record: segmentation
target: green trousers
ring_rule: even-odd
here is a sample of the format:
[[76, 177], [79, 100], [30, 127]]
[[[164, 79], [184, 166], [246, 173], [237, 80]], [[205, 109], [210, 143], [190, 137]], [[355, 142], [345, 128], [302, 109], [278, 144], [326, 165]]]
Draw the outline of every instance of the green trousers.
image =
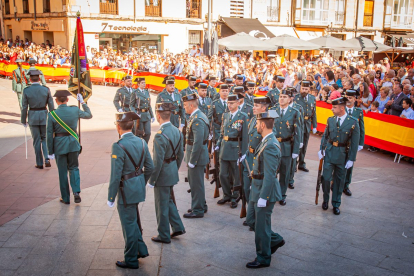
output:
[[306, 129], [305, 127], [303, 134], [303, 146], [300, 150], [299, 157], [299, 168], [303, 168], [307, 166], [306, 165], [305, 161], [304, 161], [307, 149], [309, 139], [310, 135], [310, 133], [306, 131]]
[[349, 185], [351, 184], [352, 180], [353, 167], [352, 167], [348, 169], [347, 169], [345, 181], [345, 185], [344, 187], [345, 189], [349, 189]]
[[78, 158], [79, 152], [71, 152], [69, 153], [55, 156], [58, 169], [59, 177], [59, 181], [62, 200], [66, 202], [70, 202], [70, 194], [68, 178], [68, 173], [69, 171], [69, 176], [71, 188], [73, 193], [80, 192], [80, 176], [79, 171]]
[[46, 142], [46, 125], [29, 125], [33, 142], [33, 146], [35, 151], [36, 161], [36, 165], [39, 166], [43, 166], [43, 156], [46, 160], [50, 159], [48, 157], [48, 152]]
[[122, 204], [118, 204], [117, 207], [122, 228], [124, 240], [125, 240], [124, 257], [125, 263], [129, 265], [129, 266], [138, 267], [138, 255], [147, 255], [148, 251], [147, 247], [143, 240], [141, 231], [139, 229], [137, 222], [137, 212], [138, 204], [127, 204], [126, 207]]
[[[248, 167], [244, 164], [243, 165], [243, 186], [246, 199], [247, 203], [249, 202], [250, 191], [251, 185], [251, 181], [250, 176], [249, 178], [251, 172], [248, 171]], [[253, 164], [253, 156], [248, 153], [245, 158], [245, 159], [249, 165], [250, 169], [251, 170], [252, 170]], [[243, 162], [245, 162], [244, 160]]]
[[344, 189], [346, 172], [345, 164], [338, 165], [325, 162], [323, 166], [323, 177], [322, 181], [323, 189], [323, 194], [324, 202], [329, 202], [330, 192], [330, 184], [333, 179], [332, 202], [332, 207], [340, 207], [341, 203], [341, 199], [342, 193]]
[[193, 168], [188, 167], [188, 177], [189, 183], [191, 190], [191, 196], [192, 200], [191, 205], [192, 212], [198, 215], [204, 215], [204, 212], [207, 211], [207, 206], [205, 198], [204, 175], [204, 170], [205, 166], [199, 166], [197, 165]]
[[296, 159], [292, 159], [291, 166], [290, 174], [289, 179], [289, 184], [293, 185], [294, 183], [294, 178], [295, 172], [297, 165], [298, 158], [294, 158]]
[[230, 201], [235, 202], [239, 195], [239, 191], [232, 191], [231, 179], [234, 180], [234, 185], [239, 185], [240, 182], [239, 177], [239, 172], [238, 170], [237, 161], [230, 161], [220, 160], [220, 174], [219, 172], [220, 182], [222, 187], [223, 193], [223, 199], [228, 200], [232, 200]]
[[160, 186], [162, 187], [155, 186], [154, 191], [155, 207], [157, 220], [159, 237], [163, 241], [169, 242], [171, 238], [170, 235], [170, 224], [173, 232], [184, 231], [185, 229], [180, 217], [176, 206], [173, 201], [171, 194], [174, 186]]
[[22, 108], [22, 92], [16, 92], [18, 100], [18, 102], [21, 110]]
[[283, 199], [286, 199], [286, 195], [288, 187], [290, 176], [291, 169], [292, 157], [290, 156], [282, 156], [279, 171], [279, 180], [281, 188]]
[[248, 223], [250, 227], [254, 229], [255, 234], [255, 238], [257, 261], [263, 264], [270, 264], [271, 260], [271, 248], [276, 245], [283, 241], [283, 237], [276, 233], [271, 230], [271, 216], [275, 203], [276, 202], [268, 202], [267, 206], [262, 208], [257, 207], [257, 203], [250, 201], [248, 206], [246, 222]]
[[150, 139], [151, 133], [151, 121], [147, 121], [145, 122], [140, 121], [138, 128], [138, 130], [144, 133], [143, 135], [137, 135], [140, 137], [145, 140], [148, 145]]

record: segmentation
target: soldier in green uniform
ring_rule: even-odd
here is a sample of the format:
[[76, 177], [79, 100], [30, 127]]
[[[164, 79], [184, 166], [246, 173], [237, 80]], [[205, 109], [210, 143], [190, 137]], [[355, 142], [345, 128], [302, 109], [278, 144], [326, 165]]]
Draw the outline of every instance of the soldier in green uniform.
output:
[[230, 88], [230, 90], [229, 94], [233, 94], [235, 93], [234, 91], [235, 87], [243, 86], [243, 76], [238, 74], [234, 75], [233, 77], [235, 80], [235, 85]]
[[[246, 152], [248, 143], [248, 127], [249, 119], [247, 115], [238, 109], [238, 95], [230, 95], [228, 98], [228, 104], [229, 112], [224, 114], [221, 129], [220, 137], [217, 143], [215, 150], [220, 150], [219, 156], [220, 162], [220, 171], [219, 175], [224, 197], [218, 201], [217, 204], [222, 205], [230, 201], [230, 208], [236, 208], [238, 204], [236, 201], [239, 195], [239, 189], [244, 188], [240, 186], [239, 170], [236, 162], [239, 160], [238, 151]], [[233, 191], [230, 181], [233, 180]], [[241, 141], [241, 149], [239, 146], [239, 138]]]
[[56, 110], [49, 112], [47, 120], [47, 134], [46, 139], [49, 158], [52, 159], [56, 156], [56, 163], [58, 168], [61, 197], [60, 201], [66, 204], [70, 204], [70, 195], [68, 177], [68, 170], [69, 172], [70, 183], [74, 197], [75, 203], [80, 203], [81, 199], [79, 193], [81, 192], [80, 185], [80, 178], [78, 158], [81, 148], [78, 135], [76, 132], [79, 119], [91, 119], [92, 115], [90, 109], [84, 101], [82, 95], [78, 94], [77, 98], [82, 106], [83, 111], [76, 106], [67, 106], [68, 96], [72, 96], [68, 90], [57, 90], [54, 95], [55, 101], [58, 106]]
[[39, 80], [40, 71], [36, 70], [31, 70], [28, 74], [30, 77], [31, 85], [27, 87], [23, 90], [21, 117], [21, 123], [27, 128], [27, 120], [29, 125], [33, 141], [33, 145], [36, 157], [36, 168], [43, 169], [43, 156], [45, 159], [45, 167], [51, 167], [46, 144], [46, 132], [47, 106], [50, 110], [54, 110], [53, 98], [52, 97], [49, 88], [40, 85]]
[[317, 128], [316, 107], [316, 100], [314, 96], [310, 94], [310, 85], [311, 85], [310, 81], [301, 81], [301, 89], [300, 94], [295, 96], [294, 101], [298, 104], [302, 106], [303, 110], [304, 125], [303, 132], [303, 146], [300, 151], [298, 169], [306, 172], [310, 171], [306, 168], [305, 157], [306, 153], [309, 139], [311, 130], [315, 134], [317, 131], [316, 126]]
[[192, 201], [191, 204], [191, 208], [187, 214], [184, 214], [184, 218], [202, 218], [207, 211], [207, 207], [205, 199], [204, 176], [204, 169], [209, 162], [208, 145], [207, 145], [210, 132], [209, 127], [209, 122], [207, 117], [198, 107], [199, 102], [198, 99], [198, 95], [195, 93], [183, 97], [184, 105], [187, 114], [190, 114], [187, 126], [186, 136], [187, 135], [185, 150], [185, 161], [188, 166], [188, 180], [190, 185]]
[[300, 121], [300, 114], [298, 110], [289, 106], [290, 100], [292, 94], [291, 90], [284, 89], [280, 91], [279, 98], [279, 104], [272, 108], [278, 113], [278, 117], [274, 121], [274, 132], [276, 139], [280, 142], [282, 156], [281, 159], [279, 171], [279, 181], [283, 199], [278, 202], [282, 206], [286, 205], [286, 195], [289, 182], [292, 160], [297, 158], [299, 154], [300, 140], [300, 133], [297, 132], [301, 128]]
[[13, 71], [12, 76], [12, 89], [17, 95], [20, 108], [21, 110], [22, 108], [22, 95], [24, 88], [28, 86], [28, 81], [26, 77], [26, 72], [27, 70], [22, 68], [22, 63], [25, 61], [21, 59], [17, 59], [16, 62], [18, 68]]
[[115, 200], [118, 195], [117, 207], [125, 242], [124, 255], [124, 260], [115, 262], [117, 267], [125, 268], [138, 269], [139, 265], [138, 259], [149, 256], [147, 247], [142, 238], [142, 230], [140, 224], [138, 204], [145, 201], [146, 191], [145, 186], [151, 175], [154, 168], [152, 159], [147, 145], [142, 138], [136, 137], [132, 132], [135, 120], [139, 120], [139, 116], [133, 112], [123, 112], [115, 114], [116, 122], [116, 129], [121, 138], [117, 142], [112, 144], [111, 163], [111, 172], [108, 193], [108, 206], [112, 208], [115, 204]]
[[209, 85], [208, 83], [207, 93], [207, 97], [211, 98], [212, 100], [213, 101], [219, 98], [220, 96], [220, 95], [217, 91], [215, 87], [217, 82], [217, 78], [214, 76], [208, 76], [207, 81], [208, 79]]
[[274, 76], [274, 78], [273, 78], [276, 82], [276, 87], [268, 92], [266, 96], [270, 98], [272, 102], [272, 106], [276, 105], [277, 104], [279, 100], [279, 96], [280, 92], [283, 88], [285, 80], [285, 78], [281, 76]]
[[[360, 130], [360, 136], [358, 148], [358, 151], [362, 150], [364, 145], [365, 135], [364, 119], [363, 110], [357, 107], [355, 107], [356, 95], [357, 92], [354, 90], [348, 90], [347, 89], [346, 94], [348, 100], [346, 104], [346, 111], [348, 115], [353, 117], [357, 119], [358, 121], [359, 126]], [[345, 186], [343, 191], [345, 195], [350, 196], [352, 196], [352, 192], [350, 191], [349, 186], [352, 180], [352, 177], [353, 167], [352, 167], [347, 170], [345, 182]]]
[[245, 98], [245, 102], [253, 106], [253, 100], [255, 96], [254, 97], [255, 87], [255, 83], [253, 82], [246, 82], [245, 86], [246, 88]]
[[123, 79], [125, 86], [119, 88], [115, 94], [113, 102], [115, 107], [118, 112], [128, 112], [131, 110], [130, 107], [130, 98], [133, 93], [134, 95], [134, 90], [132, 87], [132, 76], [127, 76]]
[[145, 87], [146, 85], [145, 78], [137, 78], [136, 81], [138, 83], [138, 87], [131, 95], [129, 104], [131, 111], [141, 115], [140, 116], [139, 124], [140, 125], [136, 126], [135, 134], [145, 140], [148, 145], [148, 141], [149, 142], [151, 134], [151, 125], [155, 120], [152, 109], [151, 104], [151, 100], [149, 91]]
[[209, 121], [213, 120], [214, 142], [216, 144], [220, 136], [220, 132], [222, 123], [222, 118], [224, 113], [228, 112], [228, 106], [227, 102], [229, 94], [229, 88], [227, 84], [222, 84], [221, 83], [219, 92], [220, 98], [214, 101], [213, 102], [210, 108], [208, 113], [208, 117]]
[[244, 87], [240, 86], [234, 89], [234, 93], [238, 96], [239, 110], [247, 114], [249, 119], [251, 119], [253, 116], [253, 105], [249, 104], [251, 103], [246, 103], [245, 98], [245, 91]]
[[328, 118], [327, 124], [321, 141], [320, 150], [318, 154], [320, 160], [325, 156], [323, 168], [322, 182], [323, 188], [323, 202], [322, 206], [323, 210], [327, 210], [330, 194], [331, 181], [333, 180], [332, 193], [332, 200], [333, 212], [336, 216], [340, 214], [341, 196], [344, 189], [346, 173], [347, 169], [351, 168], [356, 159], [360, 134], [359, 123], [354, 117], [350, 116], [346, 113], [346, 98], [341, 97], [332, 101], [332, 109], [334, 116]]
[[[33, 70], [37, 70], [35, 66], [36, 62], [36, 60], [34, 59], [29, 59], [28, 64], [29, 62], [30, 67], [26, 72], [26, 79], [28, 79], [28, 85], [31, 85], [29, 72]], [[40, 70], [38, 70], [40, 73], [39, 77], [42, 85], [45, 86], [47, 85], [45, 78], [43, 74]]]
[[199, 83], [197, 84], [199, 99], [199, 104], [198, 108], [207, 116], [208, 116], [208, 113], [213, 101], [210, 97], [207, 96], [208, 92], [208, 89], [206, 84], [204, 83]]
[[[153, 155], [154, 169], [148, 183], [149, 187], [154, 188], [155, 207], [158, 227], [158, 236], [152, 237], [152, 241], [163, 243], [170, 243], [172, 238], [184, 234], [185, 230], [176, 206], [173, 187], [178, 183], [179, 179], [178, 171], [184, 156], [183, 149], [183, 138], [181, 132], [171, 124], [170, 120], [171, 110], [176, 109], [172, 103], [160, 103], [156, 105], [156, 118], [161, 127], [154, 137], [153, 150]], [[173, 233], [170, 234], [170, 225], [171, 225]]]
[[282, 197], [281, 189], [278, 181], [276, 177], [281, 158], [281, 152], [279, 143], [273, 133], [274, 120], [277, 116], [276, 111], [270, 110], [265, 113], [258, 114], [256, 123], [257, 133], [263, 137], [262, 141], [256, 148], [254, 154], [253, 165], [251, 173], [252, 182], [246, 220], [251, 228], [253, 228], [255, 232], [256, 256], [255, 260], [246, 264], [246, 268], [253, 268], [270, 267], [271, 256], [279, 248], [285, 244], [283, 237], [271, 230], [271, 215], [276, 201], [280, 201]]
[[181, 89], [180, 95], [181, 93], [181, 97], [183, 97], [190, 94], [197, 93], [195, 86], [197, 82], [197, 78], [194, 76], [191, 75], [187, 76], [188, 83], [188, 87], [182, 90]]
[[167, 84], [165, 88], [157, 97], [156, 103], [170, 102], [174, 104], [175, 108], [171, 113], [170, 121], [175, 127], [180, 128], [184, 127], [185, 121], [185, 114], [181, 95], [175, 87], [175, 78], [171, 76], [168, 76], [164, 79], [163, 84]]

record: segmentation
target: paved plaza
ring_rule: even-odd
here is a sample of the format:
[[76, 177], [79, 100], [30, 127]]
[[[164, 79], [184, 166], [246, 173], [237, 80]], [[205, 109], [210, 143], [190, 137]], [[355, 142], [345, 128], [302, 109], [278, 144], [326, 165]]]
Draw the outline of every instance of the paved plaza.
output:
[[[51, 168], [40, 170], [34, 169], [35, 161], [31, 138], [28, 142], [28, 159], [25, 158], [24, 128], [20, 124], [20, 115], [16, 96], [11, 90], [11, 81], [0, 78], [0, 275], [213, 275], [414, 275], [414, 188], [413, 165], [403, 161], [399, 164], [393, 162], [394, 156], [380, 152], [372, 153], [365, 149], [358, 153], [351, 190], [353, 197], [342, 196], [341, 216], [334, 216], [331, 205], [328, 211], [321, 210], [322, 190], [318, 206], [314, 205], [320, 137], [311, 134], [306, 161], [309, 173], [298, 171], [295, 177], [295, 190], [288, 190], [287, 205], [283, 207], [276, 203], [272, 216], [272, 229], [284, 237], [286, 244], [273, 255], [271, 267], [253, 271], [245, 268], [245, 264], [255, 258], [255, 247], [254, 234], [242, 225], [243, 220], [239, 218], [240, 208], [230, 209], [229, 205], [219, 206], [213, 197], [214, 187], [206, 181], [206, 194], [209, 210], [203, 219], [183, 220], [187, 233], [172, 240], [171, 244], [155, 244], [149, 239], [157, 233], [153, 189], [147, 188], [147, 200], [139, 205], [142, 220], [144, 240], [148, 246], [150, 256], [140, 261], [138, 270], [123, 270], [115, 266], [116, 260], [123, 260], [124, 243], [117, 208], [109, 208], [106, 203], [110, 170], [110, 152], [112, 143], [118, 139], [114, 124], [114, 108], [112, 101], [116, 87], [94, 86], [93, 95], [89, 103], [93, 116], [92, 120], [82, 120], [82, 138], [83, 151], [79, 159], [82, 191], [82, 203], [66, 205], [59, 203], [59, 192], [57, 168], [54, 161]], [[187, 170], [184, 164], [180, 172], [180, 182], [175, 187], [175, 194], [180, 216], [190, 207], [191, 198], [187, 192], [188, 184], [183, 181]], [[52, 93], [65, 85], [51, 84]], [[152, 127], [153, 133], [159, 129], [156, 122]], [[69, 104], [78, 104], [72, 98]], [[153, 95], [152, 106], [156, 102]], [[152, 153], [152, 141], [149, 146]]]

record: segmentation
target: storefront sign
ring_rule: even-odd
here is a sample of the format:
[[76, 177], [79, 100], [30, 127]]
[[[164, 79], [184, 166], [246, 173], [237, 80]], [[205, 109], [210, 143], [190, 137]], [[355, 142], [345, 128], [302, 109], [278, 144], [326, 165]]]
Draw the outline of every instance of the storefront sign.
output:
[[45, 22], [39, 22], [31, 21], [31, 29], [34, 30], [43, 30], [48, 31], [49, 29], [49, 24]]
[[128, 26], [124, 26], [106, 23], [107, 22], [104, 22], [101, 24], [102, 28], [102, 33], [105, 32], [121, 32], [140, 33], [148, 33], [147, 27], [141, 26], [134, 26], [132, 25]]

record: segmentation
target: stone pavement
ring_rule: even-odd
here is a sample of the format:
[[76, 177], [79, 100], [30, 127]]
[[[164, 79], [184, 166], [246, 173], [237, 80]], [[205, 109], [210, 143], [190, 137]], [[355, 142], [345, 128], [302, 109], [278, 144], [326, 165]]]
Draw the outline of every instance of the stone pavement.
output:
[[[206, 192], [209, 211], [203, 219], [183, 220], [187, 233], [172, 240], [171, 244], [162, 245], [151, 242], [150, 237], [157, 234], [153, 190], [147, 187], [147, 201], [140, 204], [144, 238], [149, 250], [150, 256], [140, 261], [140, 270], [121, 270], [114, 265], [115, 261], [123, 258], [123, 239], [117, 211], [106, 206], [109, 174], [109, 155], [111, 143], [118, 138], [113, 129], [113, 109], [111, 98], [115, 89], [95, 86], [90, 105], [94, 118], [83, 123], [86, 132], [82, 132], [84, 151], [81, 155], [80, 167], [82, 188], [82, 203], [66, 205], [60, 204], [56, 168], [35, 170], [32, 149], [29, 144], [29, 160], [24, 158], [24, 144], [21, 144], [22, 132], [14, 122], [0, 123], [0, 146], [3, 147], [4, 128], [16, 129], [17, 136], [15, 146], [8, 142], [9, 151], [0, 160], [0, 210], [4, 210], [0, 219], [0, 269], [0, 275], [338, 275], [412, 275], [414, 270], [414, 218], [412, 211], [414, 204], [412, 165], [403, 162], [399, 164], [393, 163], [393, 156], [381, 153], [371, 153], [365, 150], [359, 153], [354, 172], [354, 182], [351, 186], [353, 197], [344, 196], [340, 216], [334, 216], [331, 209], [324, 211], [314, 203], [317, 168], [317, 150], [320, 139], [317, 135], [311, 137], [307, 162], [310, 173], [299, 171], [296, 175], [296, 189], [288, 191], [287, 206], [276, 205], [272, 217], [273, 229], [284, 237], [286, 244], [273, 255], [271, 267], [255, 271], [247, 270], [244, 265], [255, 258], [254, 233], [242, 226], [242, 221], [239, 217], [240, 207], [231, 210], [228, 205], [218, 206], [213, 198], [213, 186], [206, 181]], [[189, 184], [182, 181], [174, 187], [180, 216], [190, 207], [190, 195], [186, 192]], [[5, 80], [0, 80], [0, 96], [7, 92], [1, 87], [9, 87]], [[186, 171], [184, 165], [180, 173], [180, 179], [184, 179]], [[0, 122], [4, 117], [2, 104], [0, 114]], [[153, 131], [159, 127], [154, 123]], [[5, 109], [9, 114], [15, 111]]]

